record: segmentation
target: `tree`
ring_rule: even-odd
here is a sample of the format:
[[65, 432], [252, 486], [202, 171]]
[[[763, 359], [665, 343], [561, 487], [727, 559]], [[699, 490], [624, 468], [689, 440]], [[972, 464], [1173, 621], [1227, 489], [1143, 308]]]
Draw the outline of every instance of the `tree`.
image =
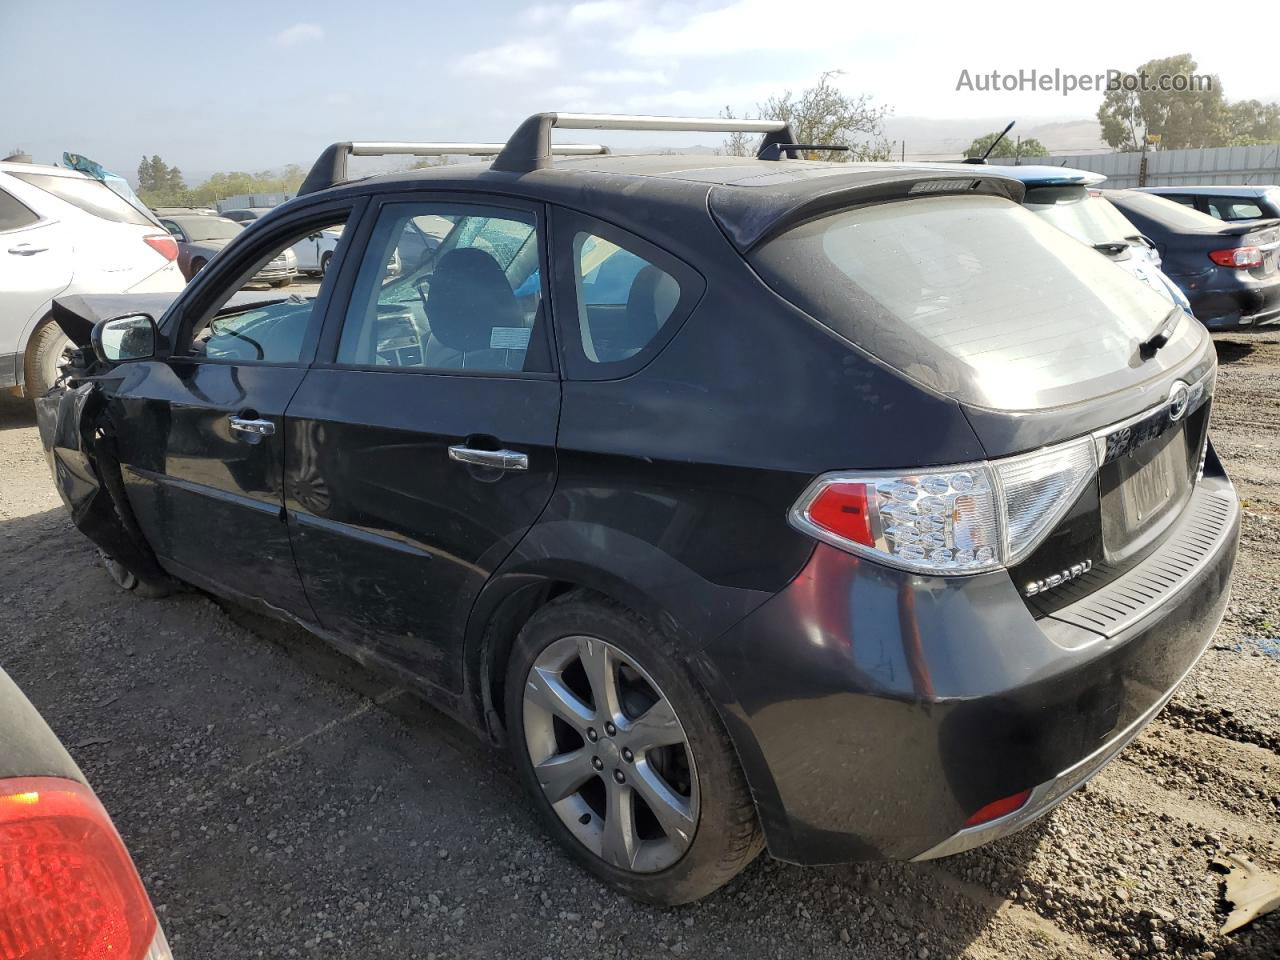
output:
[[[725, 155], [739, 157], [749, 157], [755, 155], [756, 149], [750, 136], [746, 132], [736, 131], [730, 134], [724, 142], [720, 152]], [[733, 120], [738, 118], [730, 106], [726, 105], [719, 113], [720, 118]]]
[[[807, 159], [823, 158], [838, 161], [865, 160], [886, 160], [892, 156], [893, 145], [883, 136], [883, 121], [890, 111], [889, 107], [875, 105], [868, 94], [848, 95], [837, 88], [831, 81], [843, 71], [833, 70], [822, 73], [817, 85], [807, 88], [797, 95], [788, 89], [756, 106], [761, 117], [788, 121], [797, 143], [820, 144], [851, 147], [846, 151], [804, 151]], [[723, 143], [722, 151], [730, 155], [754, 155], [758, 142], [736, 133]], [[733, 112], [727, 106], [721, 115], [733, 119]]]
[[[1185, 90], [1158, 90], [1161, 77], [1185, 77], [1191, 79], [1198, 66], [1190, 53], [1146, 61], [1134, 73], [1124, 75], [1114, 89], [1107, 90], [1097, 115], [1102, 127], [1102, 138], [1115, 149], [1131, 151], [1141, 149], [1153, 135], [1158, 138], [1153, 145], [1160, 149], [1175, 149], [1221, 145], [1226, 138], [1227, 113], [1221, 85], [1216, 75], [1207, 76], [1207, 83], [1188, 83]], [[1141, 78], [1145, 76], [1147, 80], [1144, 90]]]
[[[993, 154], [994, 157], [1019, 159], [1025, 157], [1039, 157], [1048, 156], [1049, 152], [1038, 139], [1032, 138], [1020, 139], [1007, 136], [996, 148]], [[965, 152], [965, 157], [983, 157], [1000, 134], [997, 130], [974, 139]]]
[[1280, 103], [1266, 103], [1256, 100], [1246, 100], [1228, 104], [1225, 118], [1226, 136], [1224, 145], [1233, 146], [1253, 145], [1280, 141]]

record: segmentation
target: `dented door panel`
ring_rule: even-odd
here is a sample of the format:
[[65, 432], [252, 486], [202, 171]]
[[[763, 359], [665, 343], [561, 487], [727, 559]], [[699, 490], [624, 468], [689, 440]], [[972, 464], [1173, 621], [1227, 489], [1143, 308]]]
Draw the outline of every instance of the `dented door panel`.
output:
[[[128, 364], [124, 380], [107, 405], [119, 432], [124, 483], [142, 529], [166, 568], [177, 576], [307, 621], [312, 618], [293, 560], [288, 531], [282, 512], [284, 409], [306, 370], [302, 367], [217, 363], [176, 358]], [[233, 420], [268, 423], [270, 435], [252, 434], [233, 429]]]

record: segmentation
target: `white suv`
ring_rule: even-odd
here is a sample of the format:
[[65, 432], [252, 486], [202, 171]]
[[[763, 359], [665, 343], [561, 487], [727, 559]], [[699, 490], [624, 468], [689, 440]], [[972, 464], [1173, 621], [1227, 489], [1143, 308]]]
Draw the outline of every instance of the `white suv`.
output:
[[52, 298], [75, 294], [181, 291], [185, 281], [176, 263], [177, 249], [174, 239], [155, 222], [100, 181], [75, 170], [17, 162], [0, 162], [0, 389], [20, 386], [29, 397], [43, 394], [57, 377], [58, 363], [69, 343], [50, 318]]

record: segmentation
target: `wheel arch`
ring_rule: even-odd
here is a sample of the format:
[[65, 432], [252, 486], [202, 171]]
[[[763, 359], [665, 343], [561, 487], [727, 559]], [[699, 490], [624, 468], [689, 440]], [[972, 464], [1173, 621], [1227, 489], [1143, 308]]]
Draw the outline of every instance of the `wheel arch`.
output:
[[[485, 586], [473, 604], [468, 617], [463, 656], [466, 697], [479, 724], [493, 742], [503, 743], [502, 690], [508, 653], [521, 628], [543, 605], [571, 590], [587, 590], [627, 607], [648, 621], [683, 654], [704, 686], [712, 679], [698, 663], [697, 652], [769, 598], [768, 592], [713, 583], [653, 544], [610, 526], [569, 521], [548, 521], [535, 527]], [[715, 701], [723, 691], [707, 689]]]

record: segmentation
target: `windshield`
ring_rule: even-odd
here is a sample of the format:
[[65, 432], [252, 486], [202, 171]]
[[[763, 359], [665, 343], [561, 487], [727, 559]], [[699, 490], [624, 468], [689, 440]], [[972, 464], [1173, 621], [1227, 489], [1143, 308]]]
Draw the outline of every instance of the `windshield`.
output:
[[1028, 209], [1064, 232], [1089, 245], [1115, 243], [1139, 236], [1141, 231], [1129, 221], [1107, 200], [1090, 194], [1082, 188], [1075, 188], [1073, 195], [1063, 197], [1040, 190], [1029, 190], [1023, 203]]
[[230, 239], [242, 232], [242, 225], [224, 218], [203, 216], [199, 217], [185, 218], [176, 221], [191, 241]]
[[1135, 382], [1137, 347], [1169, 315], [1169, 301], [1116, 265], [1019, 206], [999, 197], [950, 196], [904, 200], [844, 211], [794, 228], [766, 244], [751, 259], [767, 283], [835, 332], [923, 384], [962, 401], [990, 408], [1029, 410], [1079, 402]]

